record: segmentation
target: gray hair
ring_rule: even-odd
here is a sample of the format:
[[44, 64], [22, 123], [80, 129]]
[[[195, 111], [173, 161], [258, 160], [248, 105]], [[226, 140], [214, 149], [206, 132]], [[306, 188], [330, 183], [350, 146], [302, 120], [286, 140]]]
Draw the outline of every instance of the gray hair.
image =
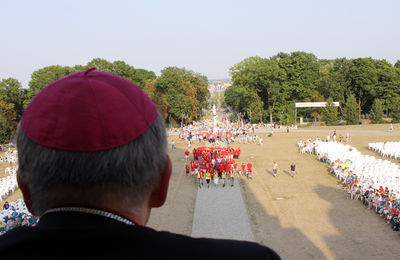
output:
[[94, 204], [112, 192], [121, 193], [121, 201], [128, 197], [138, 203], [142, 203], [144, 198], [159, 179], [164, 169], [168, 153], [166, 132], [163, 120], [160, 113], [152, 126], [138, 138], [125, 145], [110, 150], [94, 152], [77, 152], [53, 149], [38, 144], [27, 137], [19, 126], [17, 137], [17, 142], [19, 165], [19, 175], [21, 180], [29, 189], [34, 213], [39, 216], [46, 210], [66, 201], [71, 201], [84, 204]]

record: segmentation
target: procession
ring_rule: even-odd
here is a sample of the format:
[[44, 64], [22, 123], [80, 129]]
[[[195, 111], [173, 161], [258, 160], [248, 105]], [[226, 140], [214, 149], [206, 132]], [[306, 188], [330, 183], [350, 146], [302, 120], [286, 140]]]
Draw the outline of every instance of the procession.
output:
[[[236, 161], [240, 156], [240, 148], [234, 149], [229, 147], [225, 148], [219, 147], [206, 147], [202, 147], [194, 148], [192, 153], [193, 157], [190, 161], [190, 164], [186, 164], [185, 167], [186, 175], [190, 176], [196, 179], [200, 189], [207, 184], [207, 188], [214, 187], [219, 187], [220, 182], [223, 188], [227, 185], [234, 187], [235, 179], [242, 175], [250, 179], [252, 178], [252, 164], [250, 163], [238, 165]], [[189, 159], [189, 151], [185, 150], [185, 159], [187, 163]]]

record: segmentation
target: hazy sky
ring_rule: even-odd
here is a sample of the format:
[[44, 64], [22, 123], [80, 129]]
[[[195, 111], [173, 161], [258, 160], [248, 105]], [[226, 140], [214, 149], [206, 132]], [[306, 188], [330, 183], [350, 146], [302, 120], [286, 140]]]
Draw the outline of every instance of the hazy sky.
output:
[[396, 0], [369, 1], [365, 0], [327, 1], [322, 0], [308, 1], [256, 1], [250, 0], [210, 1], [170, 0], [158, 1], [86, 0], [74, 1], [45, 0], [7, 1], [0, 1], [0, 26], [1, 30], [0, 47], [0, 79], [11, 77], [18, 79], [26, 87], [34, 70], [50, 65], [73, 66], [79, 64], [85, 65], [94, 58], [99, 57], [112, 61], [122, 60], [135, 67], [151, 70], [158, 75], [163, 68], [169, 66], [183, 67], [204, 74], [210, 79], [224, 78], [229, 77], [229, 68], [245, 58], [252, 56], [270, 57], [280, 52], [305, 51], [315, 54], [318, 58], [357, 57], [372, 57], [376, 59], [385, 59], [393, 64], [400, 59], [400, 1]]

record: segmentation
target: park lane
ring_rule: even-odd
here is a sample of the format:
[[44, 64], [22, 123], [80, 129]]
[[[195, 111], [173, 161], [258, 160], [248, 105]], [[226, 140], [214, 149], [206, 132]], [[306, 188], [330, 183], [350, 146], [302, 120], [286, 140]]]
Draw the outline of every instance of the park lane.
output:
[[236, 177], [235, 179], [235, 184], [232, 188], [229, 181], [227, 181], [227, 185], [223, 188], [221, 182], [216, 188], [214, 184], [210, 184], [210, 189], [205, 184], [202, 188], [198, 188], [195, 206], [193, 223], [191, 237], [205, 237], [227, 239], [235, 239], [240, 240], [255, 241], [248, 215], [244, 201], [242, 197], [240, 186]]

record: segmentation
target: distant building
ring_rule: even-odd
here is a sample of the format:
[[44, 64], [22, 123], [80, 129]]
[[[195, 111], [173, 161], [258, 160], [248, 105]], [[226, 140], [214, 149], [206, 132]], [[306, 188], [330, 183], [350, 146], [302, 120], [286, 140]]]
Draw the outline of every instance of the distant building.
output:
[[223, 92], [230, 86], [232, 85], [231, 80], [229, 79], [223, 79], [219, 80], [211, 80], [210, 79], [208, 88], [209, 90], [212, 97], [214, 93], [218, 91]]

